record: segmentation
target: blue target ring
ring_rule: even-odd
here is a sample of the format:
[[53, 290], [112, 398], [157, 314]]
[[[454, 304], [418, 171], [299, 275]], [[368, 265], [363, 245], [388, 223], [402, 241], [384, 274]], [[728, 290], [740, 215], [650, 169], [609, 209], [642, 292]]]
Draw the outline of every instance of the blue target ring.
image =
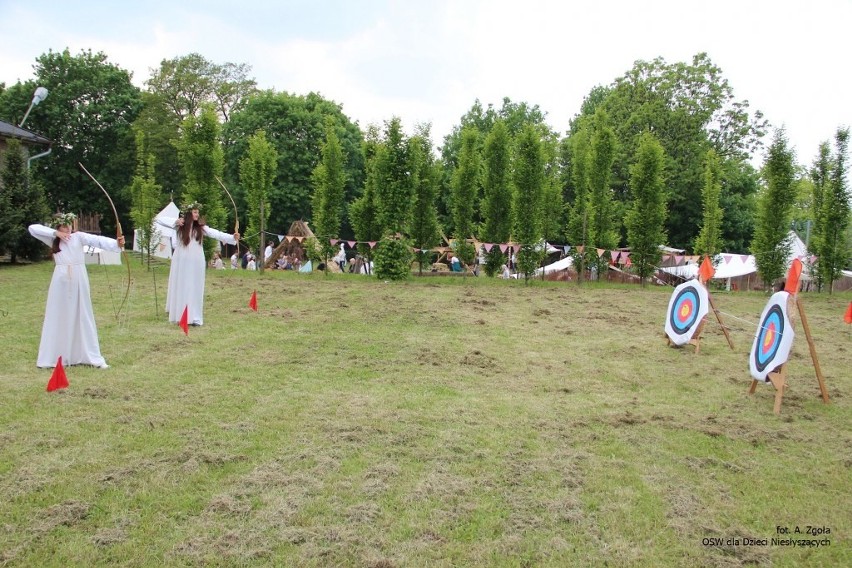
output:
[[784, 315], [779, 305], [773, 305], [769, 310], [765, 318], [761, 321], [759, 330], [757, 336], [753, 355], [756, 368], [758, 372], [763, 372], [772, 361], [776, 358], [785, 329]]
[[669, 317], [670, 324], [675, 333], [679, 335], [685, 334], [697, 322], [701, 307], [701, 300], [696, 290], [692, 287], [687, 287], [680, 291], [674, 299]]

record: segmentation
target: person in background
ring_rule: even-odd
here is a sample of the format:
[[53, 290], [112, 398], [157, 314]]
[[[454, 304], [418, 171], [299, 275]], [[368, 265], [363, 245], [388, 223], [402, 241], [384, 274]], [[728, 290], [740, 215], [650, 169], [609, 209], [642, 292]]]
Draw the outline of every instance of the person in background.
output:
[[334, 256], [333, 260], [340, 268], [341, 272], [346, 272], [346, 254], [344, 249], [344, 245], [341, 243], [339, 252]]
[[239, 257], [238, 252], [235, 251], [231, 256], [230, 259], [231, 269], [237, 269], [238, 267], [239, 261]]
[[197, 202], [192, 202], [181, 207], [182, 215], [179, 219], [158, 218], [156, 222], [176, 230], [176, 246], [170, 268], [166, 302], [170, 323], [180, 323], [184, 309], [188, 309], [188, 321], [190, 325], [199, 326], [203, 325], [203, 307], [206, 263], [202, 243], [204, 237], [213, 238], [227, 244], [236, 245], [239, 239], [239, 233], [228, 234], [209, 227], [200, 216], [201, 204]]
[[109, 368], [100, 351], [96, 325], [91, 301], [89, 280], [84, 257], [84, 245], [120, 253], [124, 244], [124, 238], [114, 239], [76, 231], [76, 216], [72, 213], [56, 214], [46, 225], [34, 224], [28, 228], [31, 235], [51, 247], [55, 267], [49, 288], [36, 366], [43, 368], [53, 368], [61, 355], [63, 366], [88, 365], [104, 369]]
[[251, 271], [255, 271], [257, 268], [257, 266], [255, 258], [253, 254], [249, 254], [249, 258], [247, 266], [247, 270]]
[[215, 254], [214, 252], [214, 257], [212, 263], [213, 268], [218, 270], [222, 270], [225, 268], [222, 260], [221, 257], [220, 253], [216, 252]]
[[265, 248], [264, 253], [264, 263], [268, 262], [269, 258], [272, 256], [273, 250], [272, 242], [270, 241]]

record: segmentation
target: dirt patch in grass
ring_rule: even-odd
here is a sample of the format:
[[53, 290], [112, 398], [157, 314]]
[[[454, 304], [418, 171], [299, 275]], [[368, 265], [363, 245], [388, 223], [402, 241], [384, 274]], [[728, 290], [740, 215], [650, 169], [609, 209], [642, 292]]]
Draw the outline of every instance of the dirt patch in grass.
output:
[[481, 369], [485, 371], [494, 372], [498, 371], [498, 364], [494, 358], [477, 349], [474, 349], [461, 358], [460, 363], [464, 366], [471, 366]]

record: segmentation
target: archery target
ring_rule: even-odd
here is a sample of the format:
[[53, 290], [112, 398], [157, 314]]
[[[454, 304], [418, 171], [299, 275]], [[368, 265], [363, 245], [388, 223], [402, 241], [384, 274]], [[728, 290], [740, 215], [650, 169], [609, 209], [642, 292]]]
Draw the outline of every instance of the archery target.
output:
[[674, 290], [669, 303], [665, 325], [666, 334], [675, 345], [683, 345], [688, 343], [692, 338], [700, 323], [708, 312], [709, 300], [706, 288], [696, 280], [691, 280], [680, 285]]
[[755, 379], [765, 382], [769, 382], [767, 377], [770, 372], [787, 361], [793, 342], [795, 334], [787, 313], [787, 304], [790, 294], [784, 290], [774, 294], [769, 300], [762, 313], [749, 358], [750, 373]]

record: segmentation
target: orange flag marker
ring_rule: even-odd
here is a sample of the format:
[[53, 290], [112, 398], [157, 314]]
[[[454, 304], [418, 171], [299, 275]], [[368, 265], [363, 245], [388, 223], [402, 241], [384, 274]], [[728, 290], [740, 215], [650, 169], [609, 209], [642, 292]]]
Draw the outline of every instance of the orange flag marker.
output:
[[188, 306], [186, 306], [181, 317], [179, 324], [184, 333], [188, 336]]
[[852, 303], [851, 301], [847, 309], [844, 317], [844, 321], [848, 324], [852, 324]]
[[802, 270], [802, 262], [798, 259], [794, 259], [788, 272], [784, 290], [789, 293], [794, 295], [798, 292], [799, 286], [799, 281]]
[[703, 283], [707, 283], [712, 278], [715, 273], [715, 270], [708, 256], [705, 255], [704, 259], [701, 264], [699, 270], [699, 274]]
[[253, 292], [249, 302], [249, 307], [256, 312], [257, 312], [258, 308], [257, 305], [257, 301], [256, 290]]
[[69, 383], [62, 364], [62, 358], [60, 355], [58, 358], [57, 364], [48, 382], [46, 390], [49, 392], [59, 389], [68, 388]]

